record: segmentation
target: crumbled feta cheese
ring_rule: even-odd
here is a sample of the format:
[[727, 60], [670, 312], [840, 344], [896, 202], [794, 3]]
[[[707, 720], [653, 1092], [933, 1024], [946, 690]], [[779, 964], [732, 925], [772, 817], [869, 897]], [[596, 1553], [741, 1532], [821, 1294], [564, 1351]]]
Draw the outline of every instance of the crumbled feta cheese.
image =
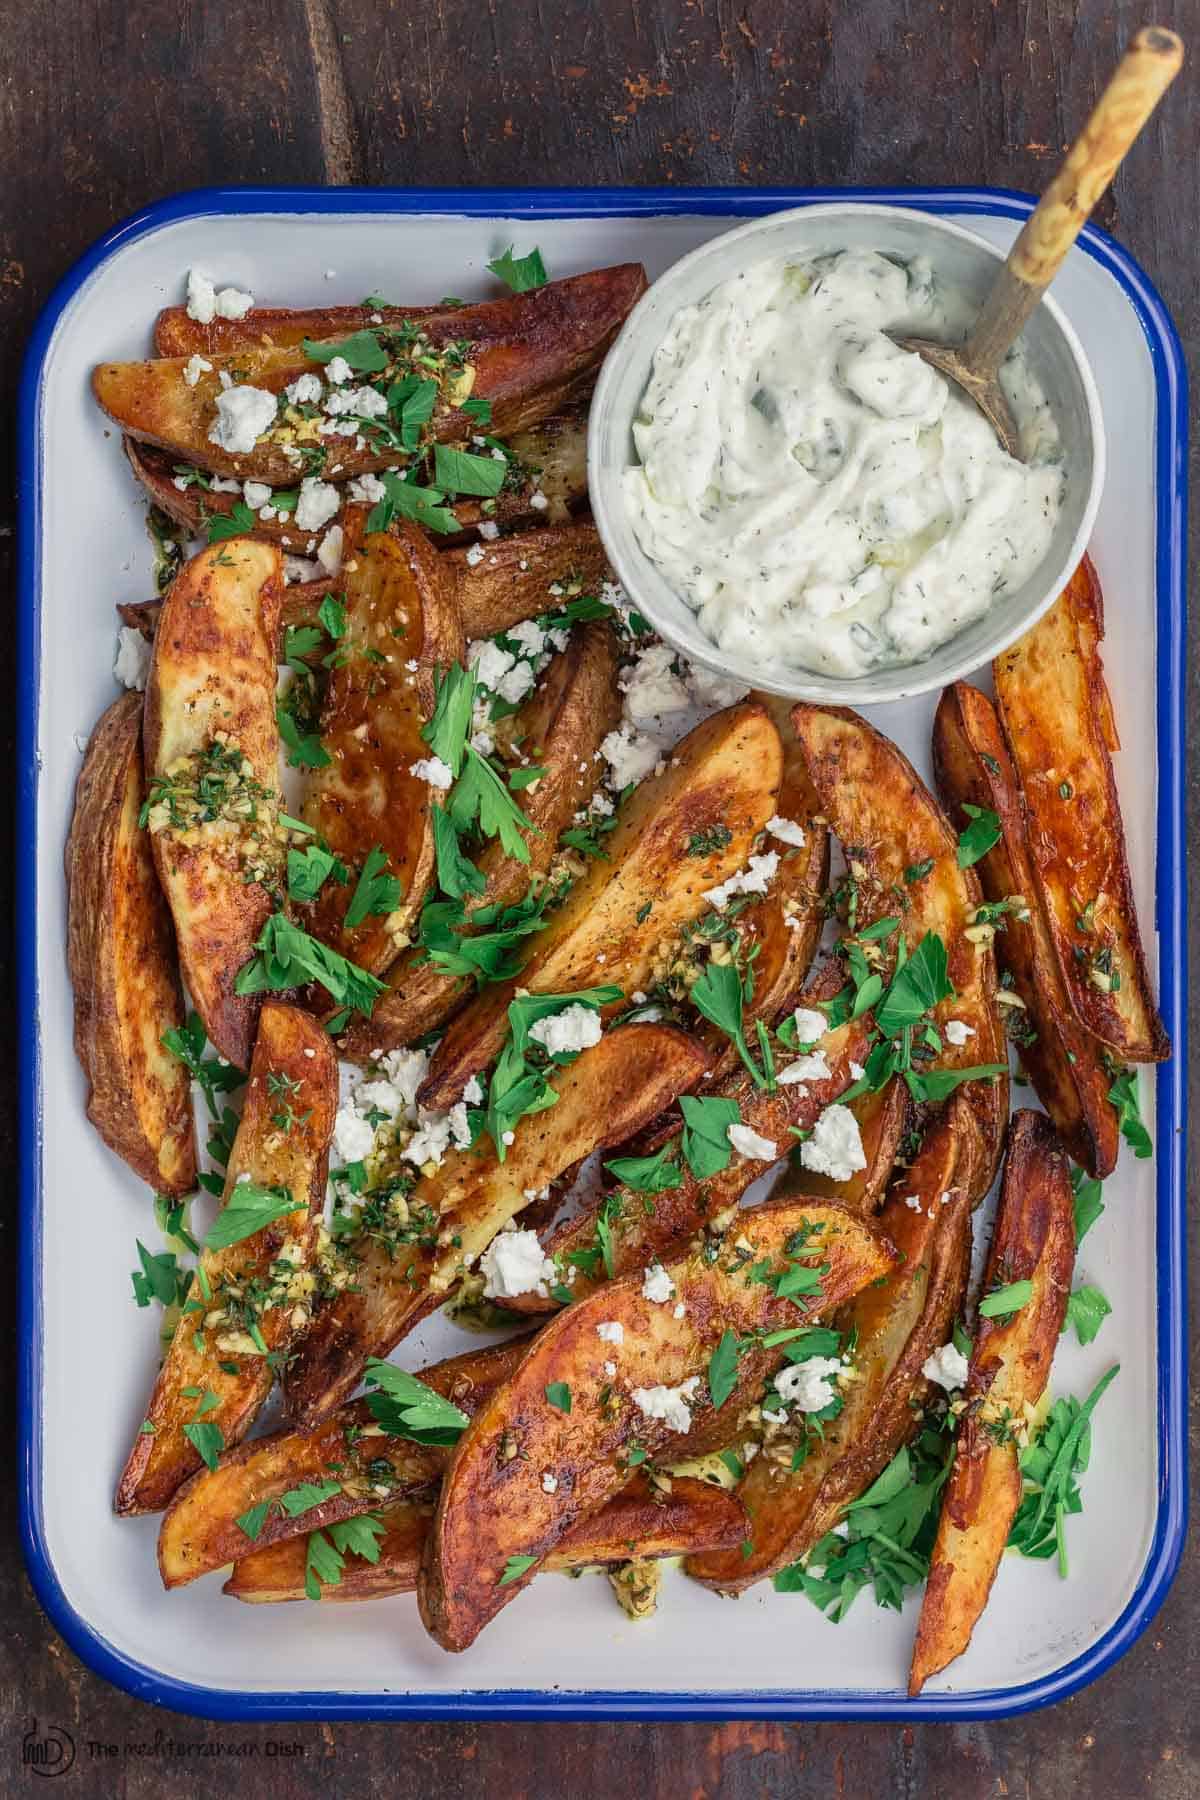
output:
[[922, 1205], [920, 1195], [912, 1194], [905, 1197], [904, 1201], [905, 1207], [915, 1212], [920, 1213], [922, 1209]]
[[539, 491], [535, 491], [530, 495], [529, 502], [532, 509], [539, 511], [545, 510], [549, 507], [549, 502], [547, 497]]
[[388, 1053], [383, 1057], [380, 1065], [387, 1078], [400, 1092], [407, 1107], [415, 1106], [417, 1092], [429, 1070], [429, 1051], [403, 1048]]
[[226, 492], [238, 494], [242, 493], [242, 483], [233, 478], [214, 476], [210, 476], [210, 489], [214, 492]]
[[548, 1494], [552, 1494], [556, 1492], [558, 1487], [558, 1480], [552, 1472], [547, 1471], [542, 1474], [541, 1481], [541, 1485], [544, 1492]]
[[825, 1015], [818, 1010], [798, 1006], [794, 1011], [793, 1015], [798, 1045], [814, 1045], [824, 1036], [828, 1029], [828, 1021]]
[[113, 668], [114, 675], [127, 689], [144, 691], [151, 659], [151, 646], [134, 627], [122, 626], [118, 635], [118, 646]]
[[959, 1047], [965, 1044], [969, 1038], [976, 1035], [976, 1030], [965, 1022], [955, 1019], [951, 1019], [946, 1021], [943, 1027], [943, 1034], [946, 1040], [950, 1045]]
[[529, 662], [521, 661], [503, 675], [495, 687], [495, 692], [504, 700], [512, 704], [518, 704], [535, 685], [536, 676], [533, 668]]
[[568, 1006], [562, 1011], [538, 1020], [528, 1028], [530, 1039], [541, 1044], [551, 1055], [585, 1050], [600, 1042], [602, 1034], [602, 1023], [598, 1012], [593, 1008], [577, 1003]]
[[294, 405], [313, 404], [320, 401], [323, 390], [321, 378], [316, 373], [306, 372], [285, 387], [285, 394], [288, 401]]
[[496, 691], [501, 680], [515, 665], [516, 659], [511, 653], [489, 640], [478, 640], [470, 644], [468, 651], [468, 662], [474, 668], [477, 680], [485, 687]]
[[420, 1121], [418, 1129], [403, 1149], [402, 1156], [419, 1168], [429, 1163], [440, 1166], [453, 1137], [453, 1126], [450, 1114], [427, 1113]]
[[966, 1383], [968, 1375], [968, 1360], [951, 1341], [945, 1344], [926, 1359], [922, 1366], [922, 1374], [929, 1380], [949, 1391], [962, 1388]]
[[199, 354], [194, 354], [188, 359], [183, 372], [183, 379], [188, 386], [193, 388], [198, 384], [201, 374], [212, 371], [213, 364]]
[[207, 325], [216, 317], [241, 320], [254, 305], [253, 296], [230, 287], [217, 291], [212, 281], [196, 269], [188, 271], [186, 314], [197, 322]]
[[735, 874], [722, 884], [706, 891], [704, 896], [716, 910], [723, 910], [731, 898], [740, 894], [765, 894], [777, 872], [780, 858], [777, 852], [768, 852], [761, 855], [751, 855], [746, 869]]
[[685, 682], [673, 671], [672, 664], [678, 660], [677, 654], [669, 644], [655, 643], [640, 652], [635, 663], [619, 677], [619, 685], [625, 695], [624, 710], [626, 717], [635, 727], [643, 728], [650, 722], [672, 714], [687, 711], [692, 700]]
[[351, 481], [348, 490], [350, 500], [358, 502], [374, 504], [383, 500], [387, 492], [380, 477], [372, 473], [368, 473]]
[[341, 570], [344, 546], [344, 537], [343, 528], [339, 525], [333, 525], [326, 533], [317, 550], [317, 561], [325, 572], [332, 578], [339, 574]]
[[535, 1232], [509, 1227], [499, 1232], [482, 1255], [479, 1267], [485, 1278], [484, 1293], [485, 1298], [503, 1299], [533, 1292], [544, 1297], [548, 1291], [546, 1284], [557, 1279], [554, 1264], [546, 1257]]
[[284, 561], [285, 583], [289, 585], [299, 584], [318, 579], [321, 573], [319, 565], [301, 557], [286, 554]]
[[465, 560], [469, 567], [477, 567], [483, 560], [486, 553], [482, 545], [477, 543], [467, 548]]
[[830, 1078], [832, 1074], [824, 1052], [819, 1050], [802, 1056], [778, 1072], [777, 1079], [781, 1085], [787, 1085]]
[[546, 635], [533, 619], [520, 621], [505, 631], [503, 635], [521, 647], [527, 656], [536, 657], [543, 653], [546, 643]]
[[452, 1142], [456, 1148], [462, 1149], [469, 1148], [471, 1143], [471, 1130], [467, 1115], [466, 1101], [459, 1101], [452, 1106], [447, 1114]]
[[781, 1399], [805, 1413], [819, 1412], [832, 1403], [836, 1397], [836, 1379], [842, 1368], [839, 1359], [816, 1356], [786, 1367], [776, 1376], [775, 1387]]
[[675, 1285], [665, 1268], [658, 1262], [645, 1267], [642, 1286], [642, 1296], [654, 1303], [665, 1303], [673, 1299], [675, 1294]]
[[375, 1136], [375, 1128], [360, 1115], [352, 1103], [347, 1103], [338, 1110], [335, 1120], [333, 1139], [335, 1150], [345, 1164], [360, 1161], [371, 1152]]
[[597, 1336], [603, 1341], [619, 1346], [624, 1342], [624, 1329], [622, 1323], [618, 1321], [605, 1321], [596, 1326]]
[[614, 1361], [606, 1360], [603, 1365], [604, 1373], [610, 1380], [616, 1376], [617, 1372], [617, 1366]]
[[838, 1181], [848, 1180], [855, 1172], [867, 1167], [858, 1120], [847, 1106], [835, 1102], [824, 1109], [817, 1120], [810, 1137], [801, 1141], [800, 1152], [802, 1166]]
[[273, 490], [269, 484], [247, 479], [242, 486], [242, 495], [247, 507], [256, 512], [263, 507], [269, 505], [273, 496]]
[[692, 1376], [676, 1387], [668, 1387], [662, 1384], [649, 1388], [635, 1388], [630, 1396], [645, 1417], [664, 1421], [671, 1431], [685, 1434], [691, 1429], [692, 1417], [690, 1404], [699, 1385], [699, 1376]]
[[848, 1064], [849, 1073], [854, 1081], [862, 1080], [865, 1075], [865, 1066], [851, 1059]]
[[277, 412], [276, 394], [248, 385], [230, 387], [217, 395], [217, 416], [208, 433], [208, 440], [231, 454], [246, 454], [252, 451], [259, 437], [271, 427]]
[[476, 1076], [472, 1076], [465, 1088], [463, 1097], [468, 1105], [477, 1106], [482, 1105], [484, 1098], [484, 1094], [481, 1084]]
[[435, 756], [428, 758], [422, 758], [410, 765], [409, 772], [414, 778], [424, 781], [434, 789], [447, 790], [452, 785], [454, 777], [451, 768], [440, 758]]
[[655, 741], [631, 730], [628, 725], [622, 725], [619, 729], [609, 732], [600, 744], [601, 755], [611, 769], [613, 786], [618, 790], [641, 781], [657, 767], [661, 759], [661, 749]]
[[806, 842], [806, 835], [803, 829], [797, 822], [776, 815], [768, 820], [766, 830], [782, 842], [801, 848]]
[[387, 398], [371, 386], [364, 385], [354, 389], [344, 389], [328, 395], [324, 402], [324, 412], [334, 417], [352, 415], [357, 418], [369, 419], [384, 416], [387, 412]]
[[348, 362], [341, 355], [335, 355], [326, 366], [326, 379], [337, 386], [352, 379], [353, 372]]
[[728, 1125], [727, 1132], [728, 1140], [734, 1150], [745, 1157], [766, 1162], [774, 1162], [779, 1157], [776, 1144], [755, 1131], [752, 1127], [739, 1123]]
[[295, 523], [298, 530], [305, 532], [317, 532], [335, 516], [340, 507], [340, 493], [336, 486], [309, 475], [302, 480], [295, 512]]
[[677, 1302], [673, 1309], [673, 1317], [678, 1320], [683, 1318], [686, 1314], [686, 1305], [682, 1302]]

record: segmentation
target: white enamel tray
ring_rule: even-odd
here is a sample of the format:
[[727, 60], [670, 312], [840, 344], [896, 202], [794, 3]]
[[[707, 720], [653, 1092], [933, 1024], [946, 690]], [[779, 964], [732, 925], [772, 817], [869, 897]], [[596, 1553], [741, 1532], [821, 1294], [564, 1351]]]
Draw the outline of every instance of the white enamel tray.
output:
[[[218, 1716], [978, 1716], [1019, 1710], [1068, 1694], [1123, 1652], [1161, 1601], [1181, 1550], [1185, 1514], [1182, 1215], [1183, 915], [1181, 752], [1183, 369], [1171, 323], [1142, 273], [1102, 234], [1086, 231], [1054, 289], [1094, 363], [1111, 447], [1108, 481], [1092, 547], [1107, 601], [1105, 660], [1124, 746], [1117, 760], [1136, 895], [1176, 1060], [1141, 1084], [1157, 1158], [1136, 1163], [1126, 1150], [1081, 1255], [1079, 1276], [1103, 1287], [1114, 1311], [1087, 1350], [1063, 1338], [1051, 1389], [1082, 1396], [1114, 1361], [1122, 1371], [1098, 1409], [1083, 1514], [1067, 1522], [1072, 1576], [1009, 1554], [970, 1651], [913, 1706], [902, 1695], [917, 1603], [897, 1616], [861, 1597], [844, 1624], [828, 1624], [805, 1599], [758, 1588], [734, 1604], [669, 1573], [657, 1618], [631, 1626], [600, 1579], [544, 1578], [506, 1610], [464, 1657], [446, 1656], [421, 1630], [411, 1595], [359, 1607], [242, 1608], [223, 1598], [216, 1578], [169, 1596], [158, 1585], [155, 1519], [116, 1521], [110, 1495], [156, 1367], [156, 1317], [130, 1298], [135, 1235], [156, 1243], [148, 1193], [87, 1127], [65, 964], [62, 852], [83, 743], [113, 690], [114, 604], [153, 593], [151, 553], [139, 497], [115, 439], [89, 397], [93, 362], [146, 354], [155, 309], [180, 297], [191, 264], [271, 302], [332, 303], [376, 291], [413, 303], [485, 291], [484, 263], [515, 239], [519, 251], [538, 242], [553, 276], [638, 257], [653, 276], [711, 234], [759, 212], [835, 196], [797, 191], [434, 193], [231, 190], [166, 202], [117, 230], [70, 275], [44, 315], [30, 351], [23, 402], [20, 956], [23, 960], [23, 1504], [28, 1564], [45, 1608], [77, 1653], [116, 1683], [176, 1709]], [[1009, 243], [1030, 202], [994, 192], [908, 190], [855, 196], [948, 212], [1001, 245]], [[874, 709], [872, 716], [928, 777], [931, 700]], [[414, 1369], [452, 1338], [440, 1319], [401, 1348]]]

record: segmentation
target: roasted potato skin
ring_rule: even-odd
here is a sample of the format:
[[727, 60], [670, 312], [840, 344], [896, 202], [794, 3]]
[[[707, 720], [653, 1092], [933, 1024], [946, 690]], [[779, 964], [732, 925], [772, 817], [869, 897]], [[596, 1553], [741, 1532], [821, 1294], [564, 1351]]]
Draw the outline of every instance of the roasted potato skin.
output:
[[[1112, 732], [1111, 709], [1096, 646], [1102, 633], [1098, 579], [1086, 557], [1052, 608], [993, 665], [998, 711], [1025, 798], [1033, 867], [1062, 981], [1082, 1027], [1128, 1062], [1160, 1062], [1170, 1056], [1170, 1043], [1155, 1007], [1133, 899], [1120, 806], [1107, 741]], [[1119, 985], [1097, 985], [1097, 955], [1107, 956]]]
[[373, 1240], [364, 1247], [352, 1291], [346, 1290], [319, 1312], [283, 1379], [289, 1411], [296, 1424], [309, 1429], [350, 1394], [368, 1356], [384, 1356], [429, 1312], [439, 1306], [500, 1229], [525, 1206], [527, 1194], [538, 1191], [596, 1149], [621, 1140], [695, 1082], [704, 1063], [703, 1046], [671, 1026], [647, 1023], [615, 1028], [550, 1079], [560, 1098], [550, 1109], [523, 1119], [504, 1162], [493, 1151], [458, 1153], [420, 1182], [410, 1197], [410, 1207], [430, 1206], [442, 1216], [437, 1252], [409, 1245], [392, 1258]]
[[[714, 715], [682, 739], [662, 775], [647, 777], [631, 795], [608, 842], [608, 861], [592, 862], [547, 925], [531, 939], [524, 968], [512, 982], [494, 984], [453, 1020], [438, 1049], [419, 1097], [424, 1105], [443, 1109], [457, 1101], [468, 1081], [498, 1055], [507, 1032], [507, 1009], [518, 986], [533, 993], [573, 992], [601, 982], [617, 984], [628, 994], [647, 985], [657, 946], [704, 908], [704, 891], [741, 869], [756, 836], [773, 812], [782, 772], [782, 747], [777, 730], [763, 706], [747, 702]], [[717, 826], [729, 832], [728, 843], [703, 854], [688, 854], [689, 841]]]
[[[863, 1492], [919, 1427], [922, 1407], [932, 1391], [921, 1366], [947, 1339], [964, 1302], [971, 1246], [969, 1191], [984, 1149], [975, 1117], [961, 1091], [931, 1124], [921, 1149], [909, 1168], [898, 1171], [878, 1223], [899, 1254], [899, 1261], [883, 1282], [863, 1290], [836, 1315], [833, 1324], [855, 1342], [855, 1380], [844, 1388], [842, 1414], [826, 1424], [798, 1472], [776, 1460], [769, 1445], [750, 1462], [737, 1491], [750, 1516], [749, 1551], [702, 1553], [685, 1564], [688, 1575], [722, 1592], [737, 1593], [803, 1557], [838, 1521], [845, 1506]], [[781, 1450], [790, 1459], [792, 1445], [785, 1442]]]
[[196, 1165], [190, 1079], [182, 1063], [162, 1046], [163, 1033], [183, 1025], [185, 1016], [170, 914], [155, 870], [148, 832], [138, 824], [144, 791], [141, 743], [143, 705], [140, 694], [130, 692], [109, 706], [92, 733], [78, 780], [74, 812], [65, 852], [68, 904], [67, 960], [74, 994], [76, 1052], [88, 1083], [87, 1115], [108, 1146], [158, 1192], [178, 1196], [192, 1190]]
[[[352, 872], [345, 886], [328, 880], [309, 912], [312, 933], [370, 972], [379, 974], [389, 966], [414, 923], [435, 871], [435, 851], [431, 814], [433, 789], [411, 769], [430, 753], [420, 734], [434, 709], [436, 672], [465, 659], [461, 622], [439, 558], [423, 533], [407, 523], [389, 533], [368, 533], [366, 507], [345, 509], [346, 558], [342, 580], [347, 629], [338, 646], [349, 654], [331, 671], [321, 715], [320, 737], [331, 762], [313, 772], [305, 804], [305, 818]], [[363, 861], [374, 845], [386, 852], [388, 873], [399, 878], [403, 890], [399, 906], [385, 917], [369, 916], [350, 929], [344, 920]]]
[[[479, 907], [514, 904], [524, 897], [532, 880], [544, 876], [556, 852], [559, 836], [594, 793], [602, 767], [594, 753], [620, 715], [620, 696], [616, 684], [618, 649], [616, 637], [605, 620], [576, 627], [565, 650], [556, 654], [518, 717], [517, 733], [528, 754], [545, 770], [535, 787], [520, 796], [530, 827], [520, 831], [530, 859], [525, 864], [506, 854], [497, 838], [487, 845], [476, 862], [487, 883], [482, 893], [464, 902], [468, 916]], [[369, 1020], [355, 1020], [339, 1040], [340, 1053], [351, 1060], [368, 1061], [374, 1053], [407, 1045], [441, 1024], [469, 998], [473, 985], [469, 978], [447, 974], [416, 950], [403, 954], [388, 974], [388, 991], [378, 998]]]
[[[296, 1535], [391, 1504], [429, 1488], [441, 1476], [448, 1450], [381, 1435], [365, 1399], [348, 1403], [309, 1434], [285, 1428], [251, 1440], [223, 1454], [215, 1471], [202, 1468], [177, 1491], [163, 1518], [158, 1539], [158, 1563], [164, 1587], [180, 1586], [251, 1553], [237, 1518], [264, 1500], [273, 1500], [302, 1482], [326, 1479], [334, 1465], [342, 1472], [342, 1491], [296, 1519], [272, 1508], [254, 1542], [255, 1554]], [[528, 1344], [521, 1338], [470, 1351], [419, 1371], [419, 1379], [470, 1415], [516, 1367]]]
[[1009, 1421], [1022, 1422], [1025, 1407], [1035, 1405], [1044, 1391], [1065, 1317], [1075, 1257], [1073, 1198], [1068, 1157], [1050, 1121], [1041, 1113], [1019, 1109], [1011, 1121], [1002, 1189], [984, 1279], [984, 1293], [1015, 1281], [1032, 1280], [1032, 1297], [1019, 1311], [1000, 1318], [978, 1318], [953, 1466], [946, 1488], [914, 1646], [908, 1693], [912, 1695], [965, 1650], [992, 1586], [1022, 1492], [1017, 1443]]
[[1030, 911], [1027, 920], [1008, 915], [994, 941], [997, 960], [1010, 977], [1033, 1035], [1024, 1033], [1018, 1043], [1021, 1062], [1073, 1158], [1093, 1176], [1103, 1179], [1115, 1168], [1120, 1144], [1118, 1116], [1108, 1097], [1111, 1081], [1100, 1044], [1078, 1021], [1065, 988], [1043, 909], [1040, 886], [1033, 866], [1027, 818], [1017, 778], [994, 708], [983, 693], [963, 682], [944, 691], [934, 719], [933, 750], [937, 784], [950, 815], [956, 818], [965, 802], [992, 810], [1000, 821], [1001, 839], [977, 864], [985, 898], [994, 902], [1021, 895]]
[[[674, 1476], [668, 1492], [654, 1488], [645, 1476], [637, 1476], [596, 1514], [575, 1524], [545, 1562], [545, 1570], [559, 1572], [623, 1563], [631, 1558], [650, 1559], [684, 1555], [689, 1551], [729, 1549], [741, 1542], [748, 1526], [744, 1510], [734, 1495], [699, 1479]], [[362, 1601], [415, 1590], [433, 1509], [430, 1503], [409, 1502], [384, 1510], [385, 1532], [379, 1542], [379, 1561], [373, 1564], [356, 1557], [347, 1566], [338, 1585], [322, 1590], [322, 1602]], [[237, 1562], [222, 1592], [244, 1601], [273, 1603], [305, 1599], [306, 1537], [297, 1537], [251, 1553]]]
[[[631, 264], [587, 273], [473, 307], [428, 314], [421, 324], [434, 347], [467, 338], [475, 377], [472, 395], [491, 402], [491, 429], [502, 438], [532, 426], [569, 404], [592, 380], [610, 344], [646, 284], [642, 267]], [[277, 348], [243, 340], [236, 349], [212, 354], [212, 367], [191, 387], [183, 380], [186, 357], [97, 365], [91, 385], [98, 404], [128, 436], [171, 452], [176, 458], [239, 480], [251, 478], [282, 486], [293, 484], [297, 472], [279, 444], [267, 439], [245, 455], [226, 452], [208, 439], [222, 376], [276, 393], [314, 367], [299, 345]], [[345, 478], [393, 466], [397, 452], [373, 442], [358, 450], [353, 440], [339, 439], [337, 474]], [[436, 418], [433, 432], [440, 441], [467, 440], [477, 425], [470, 415], [450, 406]]]
[[[194, 1291], [204, 1302], [206, 1286], [218, 1311], [223, 1281], [266, 1280], [285, 1243], [296, 1246], [295, 1267], [300, 1273], [311, 1263], [324, 1204], [329, 1148], [338, 1096], [337, 1066], [328, 1040], [316, 1021], [296, 1007], [272, 999], [263, 1006], [240, 1126], [229, 1159], [225, 1204], [243, 1175], [264, 1186], [286, 1188], [305, 1209], [288, 1214], [232, 1247], [203, 1252]], [[265, 1356], [221, 1350], [221, 1325], [205, 1325], [207, 1310], [181, 1315], [144, 1415], [154, 1432], [139, 1432], [118, 1483], [114, 1510], [123, 1515], [161, 1510], [203, 1460], [181, 1428], [197, 1416], [197, 1399], [182, 1392], [189, 1387], [212, 1392], [218, 1401], [201, 1415], [222, 1431], [226, 1447], [238, 1444], [253, 1423], [275, 1379]], [[258, 1326], [269, 1351], [287, 1352], [301, 1328], [290, 1300], [263, 1308]], [[271, 1074], [291, 1080], [297, 1120], [287, 1133], [277, 1125], [280, 1100], [269, 1090]]]
[[[201, 551], [179, 572], [166, 597], [155, 640], [145, 699], [143, 750], [151, 806], [149, 824], [155, 864], [172, 913], [184, 980], [214, 1048], [240, 1069], [249, 1065], [262, 996], [236, 994], [235, 983], [276, 903], [270, 883], [246, 878], [248, 860], [277, 872], [283, 856], [274, 834], [278, 802], [278, 736], [275, 711], [276, 645], [283, 586], [279, 552], [268, 546], [237, 538]], [[166, 779], [176, 761], [202, 753], [218, 740], [241, 751], [248, 773], [259, 786], [258, 821], [251, 834], [216, 824], [186, 831], [175, 830], [154, 803], [155, 778]]]
[[[754, 1259], [778, 1259], [799, 1230], [820, 1245], [822, 1295], [804, 1316], [822, 1316], [893, 1266], [894, 1250], [874, 1228], [838, 1207], [786, 1202], [746, 1211], [739, 1221], [739, 1257], [733, 1270], [699, 1255], [669, 1268], [685, 1316], [645, 1299], [638, 1276], [616, 1281], [562, 1313], [537, 1336], [515, 1375], [494, 1393], [458, 1441], [447, 1468], [418, 1589], [421, 1616], [432, 1636], [447, 1650], [464, 1650], [535, 1572], [498, 1586], [511, 1554], [534, 1555], [540, 1564], [576, 1522], [598, 1511], [630, 1478], [623, 1452], [634, 1438], [652, 1457], [673, 1441], [685, 1454], [692, 1445], [640, 1410], [631, 1398], [634, 1389], [676, 1386], [694, 1375], [704, 1379], [710, 1357], [726, 1329], [740, 1336], [793, 1324], [799, 1315], [794, 1300], [778, 1298], [767, 1283], [745, 1281], [742, 1240]], [[571, 1393], [570, 1413], [559, 1410], [545, 1397], [548, 1386], [565, 1382]], [[616, 1322], [625, 1328], [620, 1347], [599, 1338], [596, 1326]], [[697, 1421], [714, 1410], [705, 1391], [694, 1394]], [[557, 1479], [554, 1493], [546, 1493], [541, 1476], [549, 1469]], [[516, 1457], [501, 1454], [510, 1432], [518, 1444]], [[604, 1372], [609, 1359], [619, 1364], [616, 1379]], [[758, 1351], [755, 1363], [779, 1354]]]
[[[793, 708], [792, 719], [823, 809], [847, 851], [848, 860], [863, 870], [858, 922], [900, 911], [908, 948], [913, 950], [928, 931], [938, 933], [947, 949], [948, 973], [957, 993], [934, 1010], [933, 1021], [939, 1028], [951, 1017], [967, 1023], [973, 1033], [961, 1047], [945, 1040], [934, 1066], [947, 1069], [1007, 1062], [1007, 1047], [996, 1001], [995, 960], [989, 945], [972, 943], [964, 934], [982, 898], [975, 870], [957, 866], [957, 835], [936, 801], [897, 746], [850, 709], [799, 704]], [[965, 1084], [990, 1153], [979, 1171], [977, 1201], [991, 1188], [1002, 1154], [1008, 1106], [1008, 1078], [1003, 1076]], [[909, 882], [904, 871], [931, 860], [933, 866], [923, 878]], [[907, 899], [907, 907], [898, 907], [897, 894]]]

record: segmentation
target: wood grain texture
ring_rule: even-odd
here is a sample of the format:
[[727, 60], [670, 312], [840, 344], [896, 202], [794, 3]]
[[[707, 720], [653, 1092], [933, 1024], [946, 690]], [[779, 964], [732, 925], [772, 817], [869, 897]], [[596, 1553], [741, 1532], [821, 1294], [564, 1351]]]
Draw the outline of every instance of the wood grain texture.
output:
[[[978, 182], [1033, 190], [1045, 181], [1147, 8], [1122, 0], [656, 0], [562, 0], [559, 6], [437, 0], [425, 8], [378, 0], [269, 0], [255, 8], [202, 6], [199, 0], [27, 0], [0, 35], [0, 392], [11, 417], [22, 341], [54, 282], [104, 229], [161, 194], [213, 181], [580, 184]], [[1014, 1720], [951, 1726], [738, 1724], [221, 1726], [158, 1711], [114, 1691], [80, 1664], [46, 1623], [20, 1569], [13, 1481], [0, 1486], [0, 1601], [7, 1628], [0, 1646], [0, 1788], [25, 1791], [19, 1743], [32, 1715], [72, 1732], [79, 1754], [63, 1791], [95, 1800], [160, 1792], [161, 1762], [90, 1757], [84, 1741], [253, 1745], [234, 1777], [214, 1758], [188, 1761], [189, 1796], [414, 1796], [605, 1796], [619, 1785], [690, 1800], [892, 1795], [989, 1800], [996, 1794], [1188, 1800], [1200, 1789], [1200, 1752], [1194, 1698], [1200, 1667], [1200, 1580], [1194, 1551], [1157, 1620], [1118, 1668], [1066, 1705]], [[1200, 101], [1194, 60], [1121, 170], [1097, 214], [1152, 274], [1194, 355], [1200, 343], [1200, 295], [1191, 222], [1200, 210]], [[0, 1104], [0, 1152], [11, 1169], [15, 1155], [14, 1049], [9, 1031]], [[1157, 19], [1195, 37], [1195, 4], [1163, 0]], [[14, 520], [11, 451], [0, 448], [0, 529]], [[0, 713], [0, 751], [13, 759], [12, 661], [5, 661], [9, 690]], [[1192, 748], [1190, 843], [1200, 845], [1200, 752]], [[13, 1019], [13, 957], [0, 960], [0, 1001]], [[13, 1442], [12, 1381], [0, 1383], [0, 1427]], [[266, 1761], [267, 1741], [299, 1745], [300, 1754]], [[0, 853], [13, 866], [12, 820], [6, 809]], [[11, 1317], [13, 1257], [4, 1258], [6, 1323]], [[0, 536], [0, 579], [10, 582], [10, 542]], [[1191, 715], [1200, 717], [1200, 678], [1192, 661]], [[1200, 1194], [1200, 1169], [1193, 1146], [1191, 1192]]]

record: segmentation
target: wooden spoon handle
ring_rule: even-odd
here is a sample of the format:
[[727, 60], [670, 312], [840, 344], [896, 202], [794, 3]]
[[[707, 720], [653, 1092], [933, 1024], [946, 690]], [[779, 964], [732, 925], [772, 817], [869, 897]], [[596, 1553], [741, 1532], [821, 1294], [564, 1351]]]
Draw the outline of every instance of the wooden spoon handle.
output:
[[1062, 165], [1022, 229], [964, 347], [961, 359], [975, 375], [992, 376], [1113, 178], [1118, 167], [1182, 65], [1184, 44], [1172, 30], [1150, 25], [1136, 34]]

